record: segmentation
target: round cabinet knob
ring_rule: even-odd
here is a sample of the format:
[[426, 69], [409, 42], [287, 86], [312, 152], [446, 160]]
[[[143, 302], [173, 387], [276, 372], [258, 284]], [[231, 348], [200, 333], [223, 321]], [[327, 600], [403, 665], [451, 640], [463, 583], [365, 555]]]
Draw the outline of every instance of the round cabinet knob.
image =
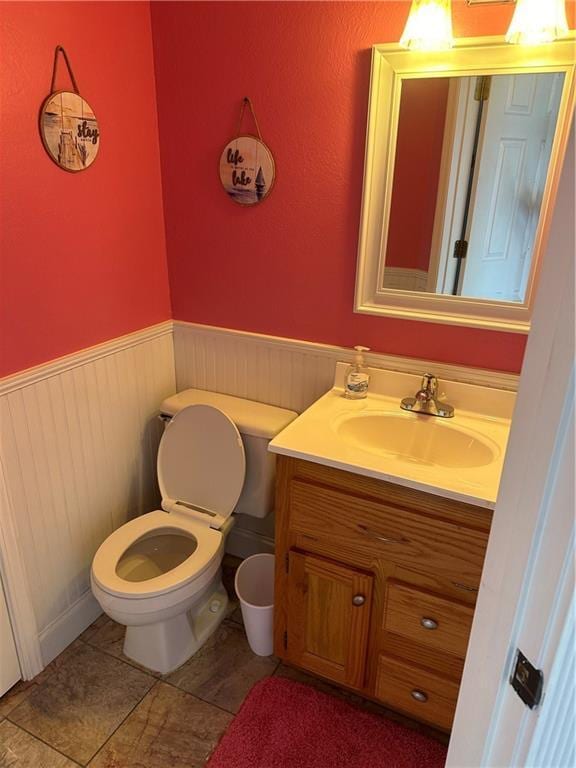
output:
[[420, 621], [422, 627], [428, 630], [434, 630], [438, 628], [438, 622], [432, 618], [426, 617], [422, 617]]
[[423, 703], [427, 702], [428, 698], [427, 694], [420, 690], [416, 689], [411, 691], [411, 695], [413, 699], [419, 702]]
[[360, 606], [364, 605], [365, 601], [365, 596], [360, 594], [353, 596], [352, 602], [354, 606]]

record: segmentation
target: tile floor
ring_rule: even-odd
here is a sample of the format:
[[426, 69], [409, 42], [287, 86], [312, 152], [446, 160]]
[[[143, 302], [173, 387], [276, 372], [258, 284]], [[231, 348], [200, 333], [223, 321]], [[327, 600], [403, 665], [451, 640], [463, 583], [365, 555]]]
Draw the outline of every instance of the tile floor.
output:
[[[39, 675], [32, 681], [19, 683], [0, 700], [0, 768], [76, 768], [83, 765], [92, 768], [198, 768], [204, 765], [250, 689], [258, 680], [269, 675], [284, 675], [344, 698], [351, 703], [414, 727], [444, 742], [447, 737], [403, 718], [357, 696], [332, 687], [328, 684], [283, 665], [274, 657], [264, 658], [253, 655], [245, 639], [239, 607], [232, 603], [231, 612], [218, 631], [195, 656], [175, 672], [163, 677], [142, 669], [122, 655], [123, 628], [103, 615]], [[230, 592], [236, 562], [231, 557], [225, 561], [225, 583]]]

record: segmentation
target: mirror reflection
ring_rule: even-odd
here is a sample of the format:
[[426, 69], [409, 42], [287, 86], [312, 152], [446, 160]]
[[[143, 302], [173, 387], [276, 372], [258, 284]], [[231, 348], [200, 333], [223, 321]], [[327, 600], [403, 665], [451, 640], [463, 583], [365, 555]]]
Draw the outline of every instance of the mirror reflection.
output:
[[562, 92], [564, 76], [563, 72], [464, 77], [403, 79], [402, 86], [391, 203], [381, 287], [394, 289], [453, 295], [506, 302], [524, 302]]

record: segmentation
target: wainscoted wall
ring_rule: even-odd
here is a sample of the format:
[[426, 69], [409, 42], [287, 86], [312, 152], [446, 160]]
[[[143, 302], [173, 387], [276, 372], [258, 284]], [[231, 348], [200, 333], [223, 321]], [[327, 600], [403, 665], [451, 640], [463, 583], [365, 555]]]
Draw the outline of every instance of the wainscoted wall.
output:
[[[174, 328], [177, 391], [192, 387], [215, 391], [259, 401], [301, 412], [332, 386], [336, 360], [351, 360], [351, 351], [345, 348], [175, 321]], [[440, 378], [480, 384], [512, 390], [516, 389], [518, 379], [516, 375], [413, 359], [375, 354], [368, 354], [367, 362], [376, 367], [420, 373], [430, 369]], [[274, 521], [272, 517], [261, 520], [239, 515], [227, 541], [227, 552], [243, 557], [256, 552], [273, 550]]]
[[[353, 351], [347, 348], [184, 322], [174, 321], [176, 380], [178, 392], [191, 386], [255, 400], [301, 412], [333, 385], [335, 362], [352, 359]], [[517, 387], [518, 375], [429, 361], [422, 359], [367, 353], [366, 360], [369, 364], [379, 368], [416, 373], [432, 370], [439, 378], [484, 385], [515, 391]]]
[[318, 397], [330, 388], [334, 373], [334, 348], [321, 345], [282, 339], [182, 322], [175, 322], [174, 333], [176, 368], [176, 381], [178, 391], [191, 387], [210, 390], [258, 401], [301, 412]]
[[[0, 529], [14, 532], [11, 540], [19, 546], [32, 604], [43, 664], [48, 663], [87, 626], [100, 610], [89, 588], [89, 571], [93, 554], [104, 539], [128, 519], [158, 506], [155, 463], [162, 424], [155, 416], [163, 398], [192, 386], [261, 401], [300, 412], [332, 386], [336, 361], [351, 359], [350, 349], [186, 323], [169, 321], [0, 380], [0, 460], [5, 498], [0, 510]], [[366, 360], [374, 366], [418, 373], [430, 368], [442, 379], [475, 382], [515, 390], [516, 375], [370, 353]], [[273, 548], [273, 518], [262, 520], [239, 516], [226, 548], [239, 556]]]
[[0, 459], [4, 473], [8, 505], [0, 516], [9, 515], [16, 531], [33, 603], [43, 662], [48, 664], [100, 611], [89, 590], [89, 569], [94, 552], [107, 535], [131, 517], [154, 508], [159, 502], [156, 480], [155, 461], [162, 424], [156, 417], [160, 401], [176, 390], [171, 321], [108, 342], [0, 381], [0, 417], [2, 428]]

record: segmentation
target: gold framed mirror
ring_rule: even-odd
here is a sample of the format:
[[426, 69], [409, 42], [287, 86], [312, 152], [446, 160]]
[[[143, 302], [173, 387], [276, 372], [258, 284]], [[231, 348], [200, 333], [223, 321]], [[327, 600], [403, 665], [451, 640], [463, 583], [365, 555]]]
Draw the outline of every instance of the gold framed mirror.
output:
[[362, 207], [354, 308], [356, 312], [527, 333], [537, 283], [539, 262], [544, 247], [574, 108], [575, 70], [574, 33], [567, 39], [535, 47], [509, 45], [500, 37], [460, 39], [452, 50], [435, 52], [407, 51], [397, 45], [375, 45], [373, 51]]

